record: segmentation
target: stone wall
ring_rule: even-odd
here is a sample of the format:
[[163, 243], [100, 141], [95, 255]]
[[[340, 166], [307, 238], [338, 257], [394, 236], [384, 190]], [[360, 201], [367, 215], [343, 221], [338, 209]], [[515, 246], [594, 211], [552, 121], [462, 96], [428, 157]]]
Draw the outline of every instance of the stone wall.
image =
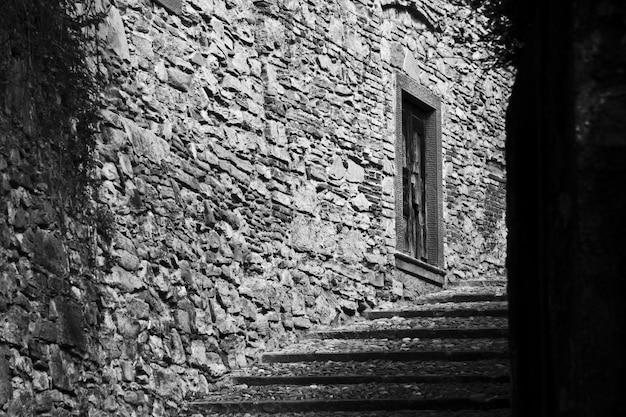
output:
[[[127, 415], [163, 414], [176, 408], [182, 398], [201, 394], [230, 369], [247, 365], [261, 351], [289, 342], [297, 332], [318, 323], [335, 323], [386, 300], [408, 299], [435, 288], [395, 270], [394, 144], [395, 140], [395, 72], [401, 70], [442, 99], [442, 115], [445, 266], [451, 280], [503, 275], [505, 251], [503, 117], [511, 74], [484, 68], [480, 61], [488, 56], [475, 42], [484, 22], [469, 11], [446, 2], [310, 1], [182, 0], [117, 0], [103, 3], [111, 6], [101, 35], [108, 45], [102, 66], [108, 76], [97, 174], [103, 181], [97, 198], [115, 214], [113, 242], [97, 239], [97, 274], [86, 274], [71, 266], [78, 249], [68, 246], [27, 154], [0, 150], [2, 255], [0, 312], [0, 405], [5, 411], [82, 409]], [[20, 133], [6, 129], [2, 141], [19, 140]]]

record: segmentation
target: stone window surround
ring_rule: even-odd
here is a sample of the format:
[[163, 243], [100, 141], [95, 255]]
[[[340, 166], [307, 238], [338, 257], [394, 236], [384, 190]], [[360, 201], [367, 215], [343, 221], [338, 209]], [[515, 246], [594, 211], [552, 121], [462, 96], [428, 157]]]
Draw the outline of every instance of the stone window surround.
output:
[[[441, 99], [413, 79], [397, 70], [396, 75], [396, 93], [395, 126], [396, 132], [395, 149], [396, 155], [395, 160], [396, 168], [395, 187], [396, 227], [396, 267], [404, 272], [440, 286], [444, 285], [445, 277], [443, 251], [443, 199], [442, 168], [441, 113]], [[404, 235], [406, 227], [402, 214], [402, 163], [405, 151], [402, 136], [402, 107], [404, 98], [408, 98], [428, 114], [425, 124], [425, 167], [426, 207], [427, 211], [426, 222], [428, 259], [433, 260], [427, 263], [408, 255], [404, 246]]]

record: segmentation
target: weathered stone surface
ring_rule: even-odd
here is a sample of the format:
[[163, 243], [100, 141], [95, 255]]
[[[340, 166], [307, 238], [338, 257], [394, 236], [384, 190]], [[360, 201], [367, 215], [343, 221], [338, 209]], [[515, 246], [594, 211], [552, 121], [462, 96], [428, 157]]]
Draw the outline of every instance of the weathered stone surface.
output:
[[[161, 413], [167, 403], [180, 404], [184, 396], [203, 395], [210, 381], [254, 358], [261, 350], [275, 347], [314, 323], [328, 324], [357, 314], [358, 307], [417, 295], [430, 288], [414, 285], [394, 268], [396, 191], [396, 71], [400, 71], [442, 100], [442, 176], [446, 265], [459, 278], [503, 274], [505, 238], [504, 207], [503, 99], [509, 91], [505, 72], [481, 68], [477, 45], [457, 37], [481, 32], [482, 21], [466, 19], [468, 9], [442, 0], [427, 3], [448, 26], [436, 36], [400, 8], [392, 12], [365, 8], [353, 1], [304, 2], [184, 1], [157, 1], [117, 0], [100, 34], [111, 42], [101, 66], [110, 78], [97, 152], [97, 175], [104, 181], [94, 197], [110, 211], [114, 236], [103, 236], [103, 226], [82, 225], [70, 215], [60, 221], [46, 185], [37, 176], [30, 152], [13, 152], [3, 141], [29, 142], [0, 129], [0, 335], [0, 340], [20, 354], [8, 364], [16, 407], [39, 407], [37, 413], [53, 413], [58, 404], [89, 404], [91, 414]], [[86, 236], [88, 244], [76, 244], [72, 234]], [[66, 378], [60, 370], [65, 367], [81, 377]]]
[[50, 357], [49, 366], [52, 383], [54, 387], [64, 391], [71, 391], [74, 387], [76, 376], [76, 372], [74, 364], [70, 357], [63, 352], [57, 347], [52, 346]]
[[156, 3], [162, 6], [166, 9], [172, 13], [179, 15], [182, 13], [182, 0], [152, 0]]
[[37, 230], [35, 237], [34, 256], [35, 262], [54, 273], [63, 273], [67, 268], [67, 256], [62, 241], [52, 234], [47, 231]]
[[193, 79], [193, 75], [184, 72], [176, 68], [167, 68], [167, 76], [168, 74], [167, 80], [172, 86], [185, 92], [188, 91], [189, 88]]
[[11, 399], [13, 394], [13, 390], [11, 382], [11, 376], [10, 372], [9, 363], [5, 356], [4, 350], [0, 349], [0, 406], [3, 406]]
[[114, 266], [111, 273], [106, 275], [105, 282], [110, 285], [118, 287], [130, 292], [146, 287], [144, 283], [139, 276], [120, 267]]
[[82, 351], [86, 351], [86, 340], [83, 326], [84, 322], [82, 307], [74, 301], [59, 298], [55, 304], [58, 312], [58, 322], [59, 332], [57, 341], [61, 345], [76, 348]]
[[185, 363], [186, 359], [185, 351], [180, 335], [176, 329], [171, 329], [167, 346], [166, 347], [166, 351], [168, 355], [172, 362], [179, 365]]
[[311, 327], [311, 323], [309, 319], [305, 317], [293, 317], [293, 324], [296, 329], [307, 329]]
[[117, 7], [111, 6], [106, 19], [107, 24], [106, 27], [106, 34], [105, 36], [108, 44], [120, 58], [126, 61], [130, 61], [130, 55], [128, 43], [125, 31], [125, 27]]
[[333, 162], [329, 169], [328, 174], [330, 178], [338, 180], [343, 178], [347, 172], [347, 168], [345, 166], [343, 161], [340, 157], [336, 157], [333, 161]]
[[367, 211], [370, 207], [372, 205], [367, 199], [363, 193], [359, 193], [356, 197], [351, 200], [351, 203], [354, 208], [358, 211]]
[[169, 159], [170, 147], [169, 143], [164, 140], [151, 131], [140, 127], [135, 123], [128, 119], [122, 119], [126, 132], [126, 133], [132, 142], [135, 153], [139, 156], [144, 156], [154, 162], [160, 162]]

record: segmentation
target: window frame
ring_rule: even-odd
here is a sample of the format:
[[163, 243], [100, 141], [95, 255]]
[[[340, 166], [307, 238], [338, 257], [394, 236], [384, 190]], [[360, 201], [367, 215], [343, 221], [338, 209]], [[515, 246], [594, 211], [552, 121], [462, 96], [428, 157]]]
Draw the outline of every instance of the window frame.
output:
[[[441, 99], [413, 79], [400, 72], [396, 72], [395, 145], [395, 161], [396, 169], [394, 182], [395, 188], [396, 238], [396, 267], [410, 274], [442, 286], [445, 278], [443, 250], [443, 238], [444, 234], [443, 217], [442, 149], [441, 114]], [[405, 156], [405, 146], [402, 133], [403, 104], [406, 99], [426, 113], [425, 124], [425, 163], [426, 217], [427, 245], [428, 263], [410, 256], [405, 245], [406, 223], [403, 217], [402, 209], [403, 199], [402, 176], [402, 167]]]

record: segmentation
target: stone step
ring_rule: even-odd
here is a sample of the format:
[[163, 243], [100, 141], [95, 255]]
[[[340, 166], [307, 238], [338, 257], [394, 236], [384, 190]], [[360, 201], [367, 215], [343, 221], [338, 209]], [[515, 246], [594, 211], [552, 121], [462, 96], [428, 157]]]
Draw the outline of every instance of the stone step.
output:
[[428, 338], [432, 339], [447, 338], [503, 338], [508, 336], [508, 328], [413, 328], [397, 329], [389, 328], [387, 329], [351, 329], [339, 330], [313, 331], [306, 334], [304, 338], [317, 339], [370, 339], [374, 338], [379, 339]]
[[479, 302], [471, 302], [439, 303], [416, 305], [399, 309], [370, 310], [362, 313], [363, 318], [372, 319], [398, 317], [414, 318], [419, 317], [483, 317], [487, 316], [492, 317], [508, 317], [508, 303], [505, 301], [481, 301]]
[[284, 354], [305, 353], [373, 352], [398, 351], [429, 351], [438, 350], [446, 352], [456, 351], [507, 350], [509, 342], [505, 339], [479, 338], [475, 339], [457, 338], [435, 339], [407, 338], [399, 339], [385, 339], [380, 339], [305, 339], [284, 348], [279, 352]]
[[282, 353], [267, 353], [262, 356], [262, 361], [266, 363], [287, 362], [307, 362], [330, 361], [365, 361], [376, 360], [399, 361], [436, 360], [459, 361], [467, 361], [494, 358], [508, 358], [508, 352], [504, 351], [459, 351], [449, 352], [434, 350], [436, 351], [423, 351], [419, 352], [401, 351], [369, 352], [359, 352], [301, 353], [286, 354]]
[[[482, 329], [487, 328], [504, 329], [508, 328], [508, 317], [481, 316], [459, 317], [401, 317], [395, 316], [368, 320], [370, 319], [359, 318], [342, 325], [322, 325], [316, 326], [309, 331], [312, 332], [331, 332], [383, 330], [398, 329], [402, 330], [407, 329]], [[304, 336], [309, 337], [306, 333]]]
[[319, 411], [297, 412], [287, 412], [273, 413], [255, 412], [253, 416], [249, 413], [231, 413], [225, 414], [221, 412], [204, 412], [201, 414], [196, 414], [193, 416], [212, 417], [313, 417], [510, 417], [510, 412], [508, 408], [503, 409], [483, 410], [462, 410], [458, 411], [452, 410], [394, 410], [392, 414], [387, 410], [361, 411]]
[[349, 385], [371, 383], [474, 383], [478, 382], [487, 383], [506, 383], [511, 381], [509, 375], [499, 375], [495, 376], [483, 375], [440, 375], [418, 374], [374, 375], [338, 375], [334, 376], [328, 375], [323, 376], [315, 375], [289, 376], [233, 376], [232, 381], [238, 384], [242, 384], [259, 386], [264, 385], [331, 385], [340, 384]]
[[454, 303], [477, 302], [508, 301], [508, 296], [504, 289], [496, 288], [466, 287], [454, 286], [452, 288], [423, 295], [411, 301], [380, 302], [378, 309], [395, 309], [399, 307], [441, 303]]
[[508, 295], [504, 293], [486, 292], [464, 292], [462, 293], [442, 291], [423, 298], [420, 301], [425, 304], [440, 303], [478, 302], [505, 301], [508, 301]]
[[468, 378], [477, 376], [487, 378], [494, 378], [498, 379], [507, 378], [510, 372], [509, 358], [489, 359], [470, 361], [415, 361], [399, 362], [380, 360], [374, 360], [366, 362], [354, 361], [340, 362], [336, 361], [316, 362], [291, 362], [266, 364], [262, 363], [257, 363], [246, 368], [235, 372], [232, 377], [236, 381], [240, 380], [236, 378], [260, 378], [265, 377], [270, 378], [285, 377], [290, 378], [305, 377], [323, 377], [348, 376], [355, 375], [374, 378], [403, 375], [414, 376], [443, 377], [441, 378], [458, 377]]
[[483, 338], [479, 339], [431, 339], [405, 338], [400, 340], [380, 339], [307, 339], [285, 348], [278, 352], [267, 352], [261, 356], [261, 361], [266, 363], [283, 362], [348, 361], [365, 361], [378, 359], [394, 361], [437, 360], [445, 360], [458, 361], [508, 357], [508, 341], [504, 339]]
[[507, 286], [507, 279], [468, 279], [466, 280], [462, 280], [448, 281], [446, 286], [453, 289], [457, 290], [462, 289], [464, 290], [477, 288], [486, 289], [498, 289], [505, 290]]
[[332, 385], [284, 386], [277, 385], [264, 386], [236, 385], [210, 394], [202, 400], [189, 403], [188, 408], [191, 413], [228, 413], [239, 412], [256, 413], [261, 412], [270, 413], [306, 411], [359, 411], [382, 410], [441, 410], [496, 409], [509, 407], [509, 383], [504, 383], [385, 383], [347, 384]]

